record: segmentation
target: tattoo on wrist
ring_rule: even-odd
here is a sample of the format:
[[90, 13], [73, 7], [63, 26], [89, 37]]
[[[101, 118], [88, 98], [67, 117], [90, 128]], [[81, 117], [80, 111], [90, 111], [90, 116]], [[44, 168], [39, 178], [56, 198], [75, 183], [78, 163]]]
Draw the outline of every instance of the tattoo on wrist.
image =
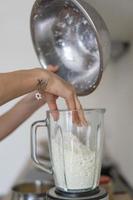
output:
[[44, 91], [45, 91], [46, 88], [48, 84], [48, 80], [38, 79], [37, 82], [37, 87], [38, 91], [41, 91], [39, 92]]
[[37, 100], [43, 99], [42, 98], [42, 97], [41, 93], [44, 92], [48, 84], [48, 78], [47, 80], [39, 79], [37, 81], [37, 89], [38, 91], [35, 95]]

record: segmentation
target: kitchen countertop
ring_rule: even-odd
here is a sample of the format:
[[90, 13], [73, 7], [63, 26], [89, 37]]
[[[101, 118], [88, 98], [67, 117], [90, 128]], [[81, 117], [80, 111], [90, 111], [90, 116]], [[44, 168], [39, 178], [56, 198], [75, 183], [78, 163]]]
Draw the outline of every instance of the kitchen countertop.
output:
[[[129, 194], [117, 194], [115, 195], [114, 195], [112, 200], [133, 200], [133, 198], [130, 197]], [[10, 194], [5, 197], [1, 199], [0, 200], [11, 200], [11, 194]]]
[[114, 195], [114, 200], [132, 200], [132, 198], [127, 194], [120, 194], [118, 195]]

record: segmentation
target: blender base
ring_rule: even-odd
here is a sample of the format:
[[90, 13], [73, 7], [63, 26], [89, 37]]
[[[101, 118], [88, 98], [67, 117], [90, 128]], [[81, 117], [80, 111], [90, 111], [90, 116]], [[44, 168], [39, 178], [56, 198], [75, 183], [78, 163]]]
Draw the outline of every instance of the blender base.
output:
[[99, 190], [99, 192], [95, 194], [92, 194], [87, 196], [73, 197], [67, 196], [67, 193], [66, 196], [56, 193], [56, 188], [54, 188], [56, 187], [52, 188], [48, 191], [46, 199], [49, 200], [109, 200], [108, 194], [106, 193], [104, 189], [100, 187]]

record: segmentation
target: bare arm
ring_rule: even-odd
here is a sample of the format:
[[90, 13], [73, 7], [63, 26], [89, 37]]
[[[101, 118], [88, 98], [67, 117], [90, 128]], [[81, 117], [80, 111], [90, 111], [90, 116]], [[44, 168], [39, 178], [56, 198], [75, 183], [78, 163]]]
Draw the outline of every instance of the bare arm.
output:
[[[34, 91], [39, 89], [43, 96], [44, 93], [46, 97], [46, 100], [51, 111], [52, 110], [57, 110], [56, 99], [55, 97], [61, 97], [65, 99], [68, 109], [73, 110], [82, 110], [82, 107], [79, 101], [75, 91], [73, 87], [68, 83], [54, 73], [51, 73], [57, 71], [57, 67], [49, 66], [50, 71], [37, 68], [29, 70], [21, 70], [13, 72], [5, 73], [1, 73], [0, 76], [0, 105], [1, 105], [15, 98]], [[75, 115], [73, 120], [77, 123], [85, 124], [85, 118], [83, 112], [80, 112], [79, 115]], [[47, 82], [47, 85], [45, 86], [44, 82]]]
[[19, 126], [28, 118], [38, 109], [45, 103], [44, 97], [43, 99], [39, 101], [35, 99], [35, 92], [34, 92], [27, 95], [20, 101], [10, 110], [6, 113], [4, 115], [0, 116], [0, 140], [4, 139], [6, 137], [10, 134]]
[[[37, 68], [29, 70], [22, 70], [6, 73], [0, 73], [0, 105], [2, 105], [7, 102], [15, 98], [26, 94], [36, 90], [40, 89], [42, 94], [46, 92], [52, 95], [55, 95], [61, 97], [65, 99], [69, 109], [74, 110], [76, 109], [76, 103], [78, 103], [79, 102], [73, 87], [68, 83], [54, 73], [51, 73], [57, 71], [57, 67], [51, 67], [53, 66], [49, 67], [49, 71], [43, 69]], [[48, 82], [48, 83], [46, 88], [44, 82]]]
[[47, 80], [48, 78], [48, 73], [46, 70], [42, 70], [38, 68], [38, 69], [25, 70], [21, 70], [7, 73], [0, 73], [0, 105], [1, 105], [17, 97], [24, 95], [37, 89], [38, 80], [43, 78], [43, 80]]

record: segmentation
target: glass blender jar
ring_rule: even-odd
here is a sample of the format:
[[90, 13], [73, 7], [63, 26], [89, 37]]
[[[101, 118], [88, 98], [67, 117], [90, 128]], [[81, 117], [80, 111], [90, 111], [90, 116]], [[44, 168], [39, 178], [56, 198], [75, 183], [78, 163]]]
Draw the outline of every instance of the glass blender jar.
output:
[[[82, 111], [78, 110], [70, 111], [66, 110], [52, 111], [47, 111], [47, 116], [45, 120], [35, 122], [31, 128], [31, 140], [32, 158], [38, 167], [44, 171], [53, 175], [55, 183], [55, 188], [51, 189], [48, 194], [48, 199], [81, 199], [108, 199], [105, 191], [99, 189], [99, 183], [101, 168], [102, 152], [104, 135], [103, 132], [103, 121], [105, 109], [85, 109], [84, 112], [87, 121], [87, 125], [78, 125], [73, 122], [73, 116], [80, 113]], [[48, 137], [50, 157], [51, 165], [52, 169], [49, 169], [41, 163], [37, 157], [37, 131], [40, 126], [47, 127], [48, 131]], [[52, 114], [58, 115], [58, 120], [54, 121]]]

